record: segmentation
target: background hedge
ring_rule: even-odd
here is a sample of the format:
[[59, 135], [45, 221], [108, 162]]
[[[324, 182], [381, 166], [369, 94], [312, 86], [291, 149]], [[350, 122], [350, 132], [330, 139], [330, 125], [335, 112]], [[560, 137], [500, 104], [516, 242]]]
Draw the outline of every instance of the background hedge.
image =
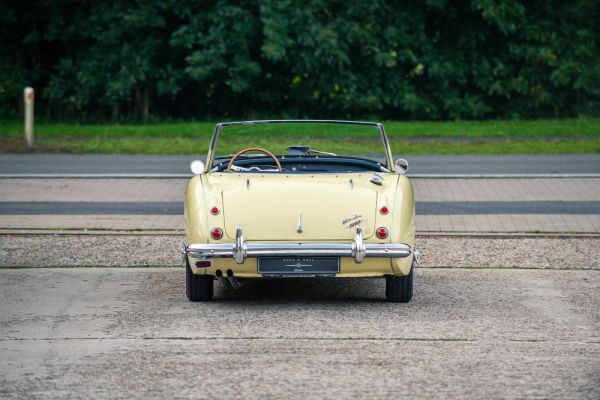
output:
[[389, 119], [448, 119], [534, 117], [597, 116], [600, 108], [600, 59], [599, 55], [600, 3], [595, 0], [558, 1], [554, 0], [392, 1], [365, 0], [341, 1], [278, 1], [266, 0], [210, 1], [145, 0], [139, 1], [55, 0], [4, 0], [0, 14], [0, 99], [2, 114], [10, 116], [20, 112], [22, 87], [30, 85], [37, 89], [37, 111], [49, 118], [117, 119], [243, 117], [348, 117], [373, 116]]

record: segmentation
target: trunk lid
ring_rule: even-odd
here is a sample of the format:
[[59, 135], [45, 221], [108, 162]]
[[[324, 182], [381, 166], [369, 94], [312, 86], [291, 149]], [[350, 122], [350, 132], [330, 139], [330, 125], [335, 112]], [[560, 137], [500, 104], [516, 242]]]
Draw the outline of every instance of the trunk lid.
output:
[[[264, 177], [267, 179], [251, 178], [241, 181], [239, 185], [230, 185], [223, 188], [222, 195], [226, 235], [234, 239], [237, 226], [241, 226], [246, 240], [257, 241], [309, 241], [332, 240], [348, 241], [354, 239], [355, 223], [360, 222], [365, 239], [373, 235], [377, 203], [377, 192], [374, 188], [351, 184], [350, 179], [295, 179], [291, 177], [280, 178]], [[297, 232], [300, 224], [301, 232]]]

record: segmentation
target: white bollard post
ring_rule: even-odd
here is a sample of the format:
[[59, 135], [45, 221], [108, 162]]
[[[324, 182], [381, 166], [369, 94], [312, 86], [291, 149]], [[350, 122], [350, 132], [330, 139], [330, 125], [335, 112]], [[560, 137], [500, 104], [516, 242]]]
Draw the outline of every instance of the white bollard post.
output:
[[32, 150], [34, 145], [34, 104], [35, 96], [33, 88], [27, 86], [24, 90], [24, 104], [25, 126], [25, 137], [26, 145], [28, 150]]

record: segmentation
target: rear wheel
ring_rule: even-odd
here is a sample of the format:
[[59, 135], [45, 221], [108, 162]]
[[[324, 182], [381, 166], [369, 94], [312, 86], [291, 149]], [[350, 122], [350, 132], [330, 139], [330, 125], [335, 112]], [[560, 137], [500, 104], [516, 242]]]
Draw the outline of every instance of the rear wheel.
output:
[[213, 277], [210, 275], [195, 275], [192, 271], [186, 256], [186, 295], [190, 301], [210, 301], [213, 297]]
[[413, 289], [414, 263], [409, 274], [405, 276], [386, 276], [386, 297], [388, 301], [393, 302], [407, 303], [412, 299]]

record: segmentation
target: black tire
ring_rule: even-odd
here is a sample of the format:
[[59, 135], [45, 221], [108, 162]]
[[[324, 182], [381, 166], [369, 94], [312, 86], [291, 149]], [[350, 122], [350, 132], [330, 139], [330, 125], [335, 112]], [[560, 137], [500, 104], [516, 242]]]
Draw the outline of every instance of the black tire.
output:
[[189, 263], [186, 257], [186, 295], [190, 301], [208, 301], [212, 300], [214, 292], [213, 287], [213, 277], [210, 275], [195, 275], [191, 270]]
[[413, 287], [414, 265], [413, 265], [409, 274], [405, 276], [386, 276], [386, 296], [387, 300], [391, 302], [408, 303], [412, 299], [413, 293]]

